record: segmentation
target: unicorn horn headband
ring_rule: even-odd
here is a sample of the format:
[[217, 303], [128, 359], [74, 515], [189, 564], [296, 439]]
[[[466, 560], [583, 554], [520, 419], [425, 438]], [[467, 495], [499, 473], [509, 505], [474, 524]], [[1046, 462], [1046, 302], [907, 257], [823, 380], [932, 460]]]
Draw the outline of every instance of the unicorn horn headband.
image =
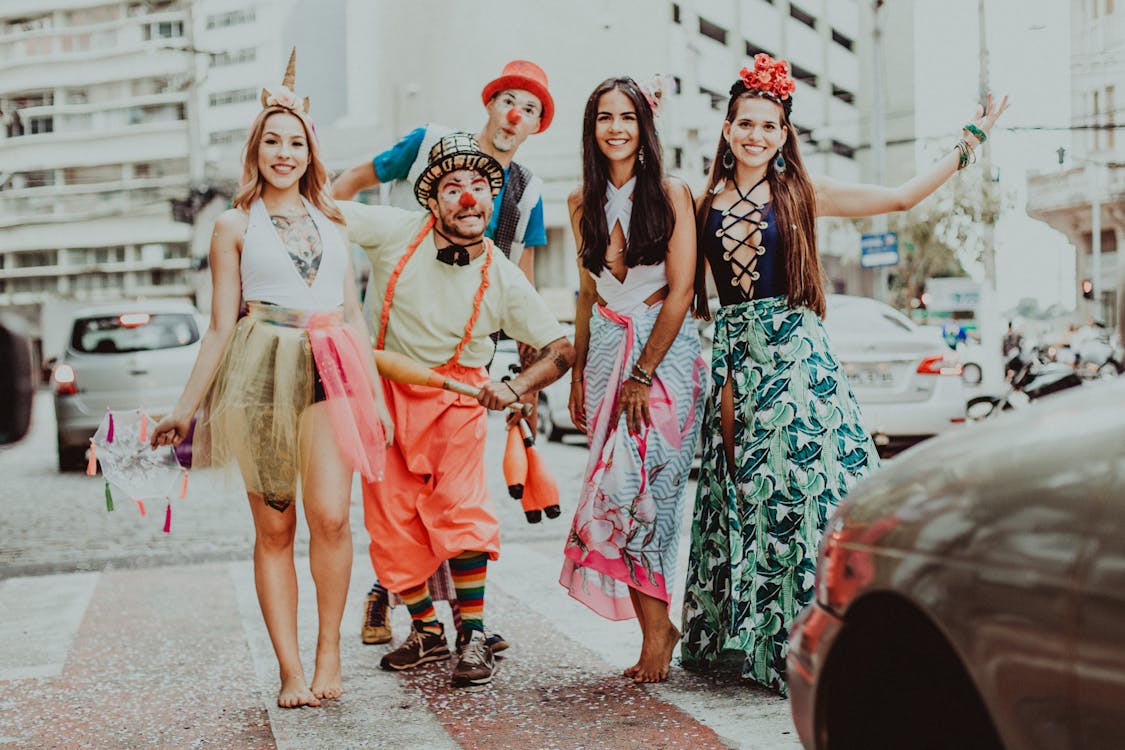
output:
[[309, 110], [309, 97], [299, 98], [294, 92], [296, 56], [295, 46], [291, 52], [281, 86], [274, 91], [263, 88], [261, 94], [261, 101], [263, 108], [274, 106], [280, 107], [303, 114], [307, 114]]

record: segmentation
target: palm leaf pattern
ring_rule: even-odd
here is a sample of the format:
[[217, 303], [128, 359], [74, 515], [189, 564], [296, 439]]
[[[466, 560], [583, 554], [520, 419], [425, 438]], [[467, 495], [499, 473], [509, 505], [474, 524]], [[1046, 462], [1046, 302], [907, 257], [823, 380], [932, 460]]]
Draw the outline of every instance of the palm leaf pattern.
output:
[[[783, 297], [774, 297], [723, 307], [716, 316], [711, 387], [703, 423], [703, 454], [693, 520], [683, 618], [682, 660], [686, 667], [708, 667], [726, 650], [743, 653], [743, 676], [786, 694], [787, 633], [800, 610], [812, 601], [818, 547], [829, 515], [857, 480], [878, 466], [878, 458], [842, 369], [829, 349], [826, 334], [817, 316], [807, 308], [789, 306]], [[719, 408], [720, 390], [730, 380], [735, 404], [735, 481], [730, 480], [723, 447]]]

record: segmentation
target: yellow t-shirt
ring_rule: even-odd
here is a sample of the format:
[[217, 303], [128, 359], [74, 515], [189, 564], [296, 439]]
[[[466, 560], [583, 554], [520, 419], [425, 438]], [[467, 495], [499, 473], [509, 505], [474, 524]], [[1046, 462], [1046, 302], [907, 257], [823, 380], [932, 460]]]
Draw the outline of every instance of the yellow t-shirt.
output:
[[[429, 367], [442, 365], [452, 357], [472, 314], [474, 298], [481, 284], [486, 253], [461, 266], [453, 266], [437, 260], [433, 232], [428, 233], [402, 271], [395, 286], [384, 348], [402, 353]], [[500, 329], [513, 339], [540, 348], [566, 334], [522, 272], [494, 246], [488, 274], [488, 284], [470, 342], [464, 347], [458, 363], [471, 367], [488, 365], [495, 348], [489, 336]], [[371, 334], [378, 336], [383, 299], [391, 273], [430, 214], [423, 212], [344, 201], [337, 204], [345, 216], [350, 240], [364, 249], [372, 265], [372, 283], [369, 288], [380, 296], [369, 301]]]

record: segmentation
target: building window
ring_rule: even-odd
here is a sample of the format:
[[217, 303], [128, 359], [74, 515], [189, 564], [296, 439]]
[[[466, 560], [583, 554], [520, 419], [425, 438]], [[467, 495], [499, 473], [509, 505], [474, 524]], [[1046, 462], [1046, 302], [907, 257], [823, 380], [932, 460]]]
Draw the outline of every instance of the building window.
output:
[[182, 21], [164, 21], [145, 24], [143, 28], [143, 40], [148, 41], [159, 39], [182, 38], [184, 35], [184, 26]]
[[210, 60], [210, 67], [219, 67], [247, 63], [255, 61], [256, 57], [256, 48], [251, 47], [238, 50], [234, 52], [225, 51], [221, 53], [212, 54]]
[[833, 139], [831, 142], [831, 148], [832, 152], [843, 157], [854, 160], [855, 156], [855, 149], [839, 141]]
[[232, 129], [212, 132], [209, 136], [209, 143], [212, 145], [225, 145], [235, 143], [241, 143], [246, 137], [247, 133], [245, 128]]
[[1105, 107], [1107, 118], [1106, 125], [1107, 149], [1115, 149], [1115, 129], [1116, 125], [1115, 108], [1115, 85], [1107, 85], [1105, 92]]
[[853, 40], [836, 30], [837, 29], [832, 29], [832, 40], [849, 51], [854, 51], [854, 44]]
[[834, 84], [832, 86], [832, 96], [847, 104], [855, 104], [855, 97], [854, 93], [847, 90]]
[[681, 9], [678, 3], [672, 3], [672, 17], [673, 23], [677, 24], [681, 24]]
[[745, 52], [748, 57], [752, 58], [760, 53], [764, 53], [774, 57], [772, 53], [765, 49], [756, 45], [749, 41], [745, 42]]
[[810, 71], [802, 67], [790, 62], [790, 67], [793, 79], [800, 81], [805, 84], [815, 88], [818, 84], [818, 76]]
[[682, 79], [677, 76], [673, 76], [673, 84], [674, 82], [673, 94], [678, 95], [682, 92]]
[[674, 147], [673, 152], [673, 169], [682, 169], [684, 152], [682, 147]]
[[721, 27], [700, 17], [699, 20], [699, 33], [716, 41], [726, 46], [727, 31]]
[[704, 156], [702, 160], [702, 173], [706, 176], [710, 175], [712, 167], [712, 159], [708, 156]]
[[799, 22], [815, 30], [816, 28], [816, 18], [807, 12], [801, 9], [797, 6], [791, 4], [789, 11], [790, 16]]
[[255, 21], [255, 8], [248, 8], [241, 10], [218, 14], [214, 14], [207, 17], [206, 24], [207, 29], [223, 28], [235, 25], [250, 23]]
[[32, 117], [28, 119], [27, 133], [31, 134], [40, 134], [53, 132], [53, 117], [49, 116], [41, 116], [39, 117]]
[[700, 85], [699, 89], [700, 93], [709, 96], [711, 108], [716, 110], [721, 111], [728, 97], [708, 89]]
[[231, 90], [213, 93], [209, 95], [209, 103], [212, 107], [232, 104], [256, 100], [259, 95], [259, 91], [253, 88], [246, 88], [244, 89]]
[[797, 130], [798, 138], [800, 142], [806, 144], [811, 147], [815, 148], [818, 146], [818, 142], [813, 138], [811, 129], [800, 127], [798, 125]]

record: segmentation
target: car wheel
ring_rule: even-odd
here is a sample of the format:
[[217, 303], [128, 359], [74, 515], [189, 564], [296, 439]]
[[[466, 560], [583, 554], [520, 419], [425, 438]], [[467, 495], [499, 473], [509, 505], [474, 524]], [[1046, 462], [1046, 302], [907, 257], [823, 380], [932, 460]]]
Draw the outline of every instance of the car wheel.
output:
[[982, 372], [980, 366], [975, 363], [965, 363], [962, 368], [962, 379], [967, 385], [974, 386], [979, 385], [982, 380]]
[[827, 659], [818, 692], [816, 714], [817, 748], [910, 748], [914, 750], [943, 750], [954, 747], [995, 750], [1003, 748], [987, 709], [960, 658], [931, 620], [914, 606], [890, 595], [874, 595], [855, 605]]
[[966, 416], [969, 421], [979, 421], [990, 417], [996, 410], [1000, 400], [993, 396], [979, 396], [971, 399], [967, 402], [966, 411]]
[[546, 437], [549, 442], [562, 442], [563, 432], [554, 421], [552, 417], [550, 404], [545, 396], [541, 392], [538, 405], [538, 423], [539, 429]]
[[85, 467], [87, 446], [75, 446], [65, 444], [59, 435], [57, 441], [58, 467], [59, 472], [76, 471], [80, 470]]

